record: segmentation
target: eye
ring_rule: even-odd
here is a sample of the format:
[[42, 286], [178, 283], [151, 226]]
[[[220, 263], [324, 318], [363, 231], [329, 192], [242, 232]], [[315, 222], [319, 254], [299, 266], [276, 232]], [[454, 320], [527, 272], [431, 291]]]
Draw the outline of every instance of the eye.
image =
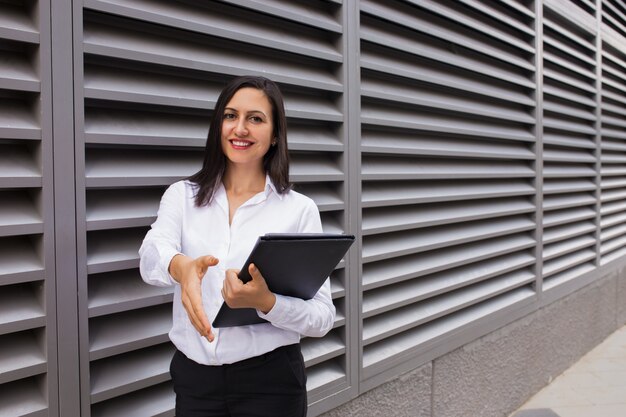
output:
[[225, 113], [223, 117], [224, 120], [232, 120], [236, 118], [236, 115], [233, 113]]
[[257, 123], [262, 123], [263, 121], [263, 119], [261, 117], [257, 116], [251, 116], [250, 119], [252, 122]]

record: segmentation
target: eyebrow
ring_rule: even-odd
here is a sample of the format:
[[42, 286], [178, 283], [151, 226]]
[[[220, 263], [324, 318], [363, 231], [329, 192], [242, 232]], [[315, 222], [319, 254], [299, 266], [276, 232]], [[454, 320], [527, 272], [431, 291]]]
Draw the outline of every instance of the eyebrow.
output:
[[[260, 110], [250, 110], [252, 111], [248, 111], [247, 114], [259, 113], [266, 117], [268, 116], [262, 111]], [[237, 109], [228, 107], [225, 107], [225, 111], [227, 110], [236, 112], [240, 112]]]

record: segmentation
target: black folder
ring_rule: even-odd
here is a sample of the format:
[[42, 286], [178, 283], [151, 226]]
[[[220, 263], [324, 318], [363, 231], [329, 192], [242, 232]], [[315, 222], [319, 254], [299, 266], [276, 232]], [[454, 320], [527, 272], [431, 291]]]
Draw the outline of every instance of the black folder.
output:
[[[248, 282], [251, 278], [248, 271], [249, 264], [254, 263], [263, 275], [271, 291], [277, 294], [301, 298], [307, 300], [313, 298], [319, 289], [346, 253], [356, 238], [352, 235], [319, 233], [312, 234], [269, 234], [259, 237], [251, 253], [241, 269], [239, 277], [243, 282]], [[223, 303], [213, 323], [213, 327], [230, 327], [263, 323], [268, 322], [259, 317], [256, 310], [252, 308], [241, 308], [233, 309]]]

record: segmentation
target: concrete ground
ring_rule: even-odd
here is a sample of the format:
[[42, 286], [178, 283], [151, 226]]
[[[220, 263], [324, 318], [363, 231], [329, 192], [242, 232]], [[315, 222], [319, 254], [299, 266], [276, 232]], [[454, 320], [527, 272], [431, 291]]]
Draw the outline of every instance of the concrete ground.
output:
[[518, 410], [510, 417], [626, 417], [626, 326], [623, 326], [600, 344], [534, 396]]

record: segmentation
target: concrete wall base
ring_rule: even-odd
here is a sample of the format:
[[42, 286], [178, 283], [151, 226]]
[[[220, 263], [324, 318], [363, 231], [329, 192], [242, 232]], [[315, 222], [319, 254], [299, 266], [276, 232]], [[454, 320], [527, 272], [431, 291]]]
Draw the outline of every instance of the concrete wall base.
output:
[[626, 270], [622, 269], [495, 331], [367, 392], [322, 416], [329, 417], [359, 416], [466, 417], [507, 417], [528, 399], [626, 322]]

